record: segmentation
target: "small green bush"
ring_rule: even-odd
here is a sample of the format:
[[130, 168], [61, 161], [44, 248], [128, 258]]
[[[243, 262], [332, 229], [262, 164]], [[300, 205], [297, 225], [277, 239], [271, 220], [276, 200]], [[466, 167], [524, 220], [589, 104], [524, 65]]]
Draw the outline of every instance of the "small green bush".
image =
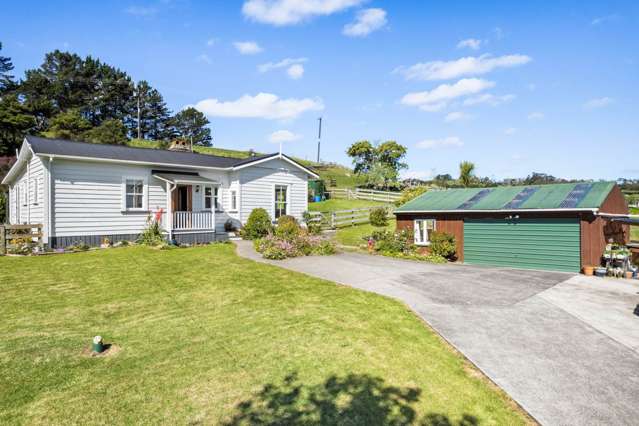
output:
[[257, 208], [252, 210], [246, 223], [241, 231], [242, 238], [246, 240], [253, 240], [265, 237], [267, 235], [271, 232], [273, 228], [269, 214], [264, 208]]
[[162, 233], [162, 230], [159, 222], [152, 219], [148, 219], [147, 222], [147, 226], [138, 238], [138, 243], [145, 245], [152, 246], [157, 246], [161, 245], [165, 243], [165, 239]]
[[278, 223], [275, 230], [275, 235], [280, 238], [285, 240], [290, 241], [298, 237], [301, 232], [301, 228], [299, 224], [293, 216], [285, 215], [278, 218]]
[[430, 235], [430, 247], [432, 255], [438, 255], [446, 259], [451, 259], [455, 257], [456, 252], [456, 248], [455, 237], [451, 234], [444, 232], [432, 232]]
[[385, 230], [374, 231], [371, 237], [375, 242], [375, 250], [383, 253], [384, 254], [398, 254], [402, 253], [407, 254], [411, 253], [415, 251], [415, 247], [413, 243], [412, 235], [408, 232], [404, 230], [399, 232], [393, 232]]
[[370, 224], [377, 227], [384, 227], [388, 225], [388, 216], [386, 208], [382, 207], [378, 207], [371, 210], [369, 216]]
[[303, 214], [303, 219], [309, 233], [313, 235], [316, 235], [321, 233], [321, 221], [319, 221], [312, 215], [307, 211], [306, 210]]

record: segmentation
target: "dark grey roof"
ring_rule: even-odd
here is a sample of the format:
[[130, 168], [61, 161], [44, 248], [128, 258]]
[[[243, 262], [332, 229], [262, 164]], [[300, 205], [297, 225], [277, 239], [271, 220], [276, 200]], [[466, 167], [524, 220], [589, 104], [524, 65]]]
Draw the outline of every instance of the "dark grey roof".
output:
[[90, 158], [106, 159], [164, 164], [224, 168], [232, 167], [242, 160], [234, 158], [186, 152], [178, 152], [159, 149], [138, 148], [116, 145], [97, 144], [56, 139], [51, 139], [32, 136], [27, 136], [26, 139], [31, 146], [35, 154], [44, 154]]
[[[35, 154], [66, 156], [140, 162], [165, 165], [177, 165], [219, 168], [229, 168], [246, 165], [258, 161], [279, 156], [278, 153], [267, 154], [243, 159], [187, 152], [179, 152], [160, 149], [139, 148], [117, 145], [96, 144], [38, 137], [29, 135], [25, 137], [31, 146]], [[310, 173], [316, 174], [313, 170], [284, 155], [288, 159]]]

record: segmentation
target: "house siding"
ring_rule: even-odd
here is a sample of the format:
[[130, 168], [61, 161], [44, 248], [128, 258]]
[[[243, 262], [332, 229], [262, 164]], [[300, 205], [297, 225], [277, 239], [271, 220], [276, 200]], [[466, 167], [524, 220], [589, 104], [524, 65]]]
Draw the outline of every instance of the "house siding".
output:
[[45, 169], [42, 160], [36, 156], [31, 156], [21, 172], [16, 179], [11, 187], [9, 204], [10, 214], [9, 220], [11, 224], [19, 224], [23, 223], [36, 224], [43, 224], [45, 219], [45, 193], [44, 189], [45, 175]]
[[145, 228], [148, 212], [122, 212], [122, 179], [127, 176], [146, 178], [148, 186], [147, 196], [149, 210], [154, 211], [160, 208], [166, 209], [166, 196], [165, 183], [151, 176], [151, 168], [147, 167], [112, 164], [56, 160], [51, 165], [53, 185], [52, 203], [53, 221], [53, 235], [57, 237], [70, 236], [104, 235], [123, 234], [137, 234]]
[[273, 219], [275, 215], [274, 196], [275, 185], [289, 185], [289, 202], [288, 213], [300, 220], [304, 211], [308, 210], [308, 192], [307, 175], [286, 161], [278, 159], [274, 159], [264, 163], [244, 169], [239, 171], [239, 181], [241, 188], [241, 221], [245, 222], [253, 209], [258, 208], [264, 208]]

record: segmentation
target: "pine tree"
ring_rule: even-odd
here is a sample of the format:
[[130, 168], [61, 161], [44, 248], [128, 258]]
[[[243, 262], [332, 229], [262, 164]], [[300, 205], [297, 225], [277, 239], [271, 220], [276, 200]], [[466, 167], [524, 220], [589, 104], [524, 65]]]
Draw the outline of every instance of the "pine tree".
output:
[[207, 146], [211, 146], [212, 142], [211, 129], [207, 126], [210, 122], [203, 113], [192, 107], [190, 107], [181, 111], [174, 116], [172, 121], [177, 135], [191, 141], [194, 145]]
[[[9, 57], [0, 56], [0, 94], [1, 94], [14, 86], [13, 75], [8, 73], [14, 69], [14, 67]], [[0, 41], [0, 52], [2, 49], [2, 44]]]
[[[170, 137], [170, 114], [161, 94], [155, 89], [150, 86], [145, 80], [138, 82], [131, 104], [130, 111], [130, 117], [128, 121], [130, 133], [135, 137], [146, 139], [160, 140]], [[138, 133], [138, 124], [139, 126], [139, 136]]]

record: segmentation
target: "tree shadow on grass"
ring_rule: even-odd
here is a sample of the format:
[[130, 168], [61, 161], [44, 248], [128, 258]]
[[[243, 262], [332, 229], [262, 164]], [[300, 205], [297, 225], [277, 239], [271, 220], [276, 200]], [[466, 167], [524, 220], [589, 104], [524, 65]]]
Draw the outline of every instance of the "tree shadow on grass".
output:
[[313, 385], [305, 385], [299, 382], [295, 372], [285, 377], [280, 384], [268, 384], [250, 398], [238, 403], [230, 417], [224, 424], [229, 426], [242, 425], [368, 425], [372, 426], [416, 424], [426, 426], [473, 426], [480, 423], [474, 416], [464, 415], [461, 421], [454, 422], [443, 414], [429, 413], [419, 420], [413, 405], [419, 401], [421, 389], [414, 387], [386, 386], [383, 379], [367, 375], [352, 374], [344, 377], [331, 376], [322, 383]]

